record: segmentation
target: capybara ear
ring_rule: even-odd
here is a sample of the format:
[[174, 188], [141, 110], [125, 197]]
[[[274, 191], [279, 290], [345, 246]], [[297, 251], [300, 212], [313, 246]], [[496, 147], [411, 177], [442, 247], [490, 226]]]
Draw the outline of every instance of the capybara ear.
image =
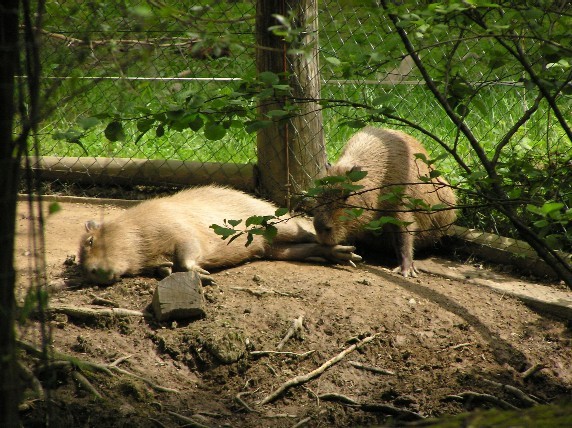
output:
[[97, 230], [101, 227], [101, 223], [99, 223], [93, 220], [89, 220], [91, 221], [86, 221], [85, 226], [87, 232], [93, 232]]

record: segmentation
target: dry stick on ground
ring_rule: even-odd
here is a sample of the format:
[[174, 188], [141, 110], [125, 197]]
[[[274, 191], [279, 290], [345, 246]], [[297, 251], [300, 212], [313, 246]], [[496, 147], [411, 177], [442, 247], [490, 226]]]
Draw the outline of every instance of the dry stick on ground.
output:
[[395, 375], [395, 372], [388, 370], [372, 366], [366, 365], [363, 364], [355, 361], [349, 361], [348, 363], [354, 367], [360, 369], [371, 372], [380, 374], [389, 375]]
[[45, 394], [41, 383], [32, 371], [26, 366], [22, 362], [18, 361], [17, 364], [20, 374], [25, 380], [29, 382], [33, 390], [36, 395], [37, 399], [44, 400]]
[[52, 306], [48, 308], [48, 313], [61, 313], [75, 318], [84, 319], [94, 319], [114, 317], [148, 317], [152, 316], [151, 314], [144, 312], [122, 308], [101, 308], [79, 307], [68, 305], [59, 305], [57, 306]]
[[374, 340], [379, 335], [375, 334], [376, 335], [369, 336], [365, 338], [358, 343], [352, 345], [344, 350], [336, 356], [326, 362], [316, 369], [309, 373], [292, 378], [283, 384], [276, 390], [262, 400], [259, 404], [262, 405], [272, 402], [282, 395], [285, 392], [292, 387], [300, 385], [322, 375], [326, 370], [340, 361], [348, 354], [360, 347]]
[[469, 342], [465, 343], [462, 343], [460, 344], [447, 347], [436, 352], [440, 353], [445, 352], [450, 350], [454, 350], [469, 346], [473, 345], [473, 343]]
[[252, 391], [254, 392], [241, 392], [235, 395], [235, 401], [244, 408], [247, 412], [252, 413], [258, 413], [260, 412], [256, 410], [251, 408], [242, 398], [243, 397], [241, 396], [250, 395], [256, 391]]
[[293, 321], [291, 326], [284, 337], [276, 347], [278, 350], [282, 349], [286, 342], [292, 337], [300, 337], [303, 327], [304, 316], [300, 315], [298, 318]]
[[400, 418], [402, 420], [410, 421], [424, 419], [422, 415], [408, 410], [395, 407], [390, 405], [379, 403], [360, 403], [345, 395], [334, 393], [329, 393], [325, 394], [321, 394], [318, 398], [324, 401], [338, 402], [342, 404], [358, 408], [364, 411], [375, 412], [379, 412]]
[[[60, 364], [75, 366], [81, 369], [85, 369], [93, 371], [101, 371], [113, 377], [113, 371], [130, 376], [142, 381], [157, 391], [179, 393], [179, 391], [174, 389], [163, 387], [144, 377], [131, 373], [116, 366], [120, 362], [127, 358], [123, 357], [108, 365], [101, 364], [85, 361], [69, 355], [55, 352], [50, 356], [56, 361], [51, 361], [49, 365]], [[24, 341], [17, 340], [17, 345], [21, 348], [33, 354], [38, 357], [43, 357], [43, 352], [33, 345]]]
[[89, 392], [94, 396], [99, 399], [100, 399], [104, 398], [102, 396], [83, 374], [78, 371], [72, 371], [71, 375], [73, 379], [87, 391]]
[[546, 365], [545, 365], [541, 363], [536, 363], [531, 367], [521, 374], [523, 380], [525, 380], [532, 376], [542, 369], [546, 368]]
[[304, 358], [314, 353], [315, 351], [316, 350], [312, 350], [302, 353], [298, 353], [287, 351], [251, 351], [248, 353], [252, 356], [261, 356], [276, 355], [291, 356], [300, 358]]
[[531, 407], [539, 404], [540, 403], [521, 390], [513, 386], [492, 381], [485, 378], [480, 378], [485, 382], [492, 385], [499, 387], [503, 390], [511, 394], [518, 399], [524, 404], [528, 407]]
[[231, 287], [231, 290], [242, 291], [246, 292], [253, 295], [257, 297], [261, 297], [265, 295], [275, 295], [287, 297], [298, 297], [298, 295], [292, 293], [275, 291], [276, 290], [263, 288], [254, 289], [243, 287]]
[[169, 414], [181, 420], [181, 421], [186, 423], [185, 427], [186, 426], [193, 428], [209, 428], [208, 426], [200, 423], [196, 421], [189, 417], [170, 411], [168, 411], [168, 415]]
[[504, 409], [513, 410], [518, 410], [518, 408], [507, 402], [492, 395], [473, 392], [472, 391], [468, 391], [455, 395], [450, 395], [446, 397], [452, 399], [462, 401], [465, 403], [475, 403], [477, 404], [482, 403], [491, 404]]

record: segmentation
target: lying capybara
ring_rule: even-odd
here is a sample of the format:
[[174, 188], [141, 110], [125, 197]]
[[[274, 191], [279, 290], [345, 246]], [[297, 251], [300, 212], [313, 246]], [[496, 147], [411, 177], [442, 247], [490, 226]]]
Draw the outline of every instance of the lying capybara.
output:
[[[420, 154], [429, 159], [426, 151], [419, 141], [404, 132], [367, 126], [352, 137], [344, 148], [337, 162], [328, 168], [327, 176], [343, 176], [352, 171], [366, 171], [368, 175], [354, 183], [364, 188], [352, 193], [340, 184], [331, 184], [317, 198], [314, 214], [314, 225], [319, 242], [326, 245], [334, 245], [344, 243], [365, 243], [381, 249], [386, 249], [390, 246], [395, 250], [400, 263], [399, 269], [404, 277], [418, 275], [413, 260], [414, 247], [421, 248], [434, 244], [444, 233], [444, 229], [455, 221], [456, 215], [453, 209], [456, 199], [453, 191], [446, 181], [440, 177], [428, 180], [430, 170], [428, 164], [414, 155]], [[364, 225], [383, 217], [391, 217], [408, 224], [402, 225], [386, 223], [380, 233], [367, 230]], [[450, 209], [431, 211], [412, 211], [405, 206], [414, 199], [422, 200], [430, 206], [443, 205]], [[363, 214], [355, 218], [347, 214], [347, 208], [363, 207]], [[397, 199], [391, 196], [397, 185], [401, 187], [404, 197]], [[420, 177], [427, 177], [424, 182]]]
[[245, 193], [230, 188], [215, 186], [206, 186], [188, 189], [171, 196], [147, 200], [127, 210], [111, 221], [100, 224], [94, 221], [86, 222], [87, 233], [80, 241], [79, 262], [89, 279], [100, 284], [109, 284], [115, 282], [123, 275], [134, 275], [153, 268], [161, 276], [167, 276], [173, 272], [195, 270], [204, 275], [208, 275], [207, 269], [232, 266], [251, 259], [262, 258], [285, 260], [303, 260], [313, 258], [321, 258], [336, 262], [358, 261], [360, 257], [352, 253], [354, 247], [321, 245], [317, 243], [311, 220], [299, 217], [294, 217], [275, 225], [278, 231], [271, 244], [261, 236], [255, 236], [250, 246], [245, 246], [245, 239], [223, 240], [209, 227], [213, 224], [223, 225], [225, 219], [244, 220], [253, 215], [274, 215], [278, 207], [269, 202], [257, 199]]

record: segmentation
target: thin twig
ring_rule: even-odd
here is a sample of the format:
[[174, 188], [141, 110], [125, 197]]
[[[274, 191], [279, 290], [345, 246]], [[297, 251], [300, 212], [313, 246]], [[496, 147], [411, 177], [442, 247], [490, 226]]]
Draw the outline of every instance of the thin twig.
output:
[[303, 327], [304, 316], [301, 315], [293, 321], [289, 329], [284, 337], [276, 347], [278, 350], [282, 349], [288, 340], [292, 337], [300, 337]]
[[127, 371], [116, 366], [109, 367], [114, 371], [122, 374], [130, 376], [142, 381], [152, 388], [158, 391], [163, 392], [179, 393], [180, 391], [158, 385], [149, 379], [135, 374]]
[[365, 365], [361, 363], [354, 361], [349, 361], [348, 363], [354, 367], [360, 369], [371, 372], [387, 375], [395, 375], [395, 372], [388, 370], [372, 366]]
[[252, 356], [259, 356], [257, 357], [272, 355], [276, 355], [291, 356], [300, 358], [304, 358], [316, 352], [315, 350], [311, 350], [303, 353], [299, 353], [287, 351], [279, 351], [264, 350], [260, 351], [251, 351], [248, 353]]
[[253, 295], [257, 297], [261, 297], [267, 295], [275, 295], [287, 297], [299, 297], [295, 294], [286, 292], [282, 292], [271, 289], [262, 288], [254, 289], [243, 287], [230, 287], [231, 290], [243, 291]]
[[531, 367], [521, 374], [523, 380], [527, 379], [546, 367], [547, 366], [541, 363], [536, 363]]
[[283, 384], [276, 390], [262, 400], [259, 404], [263, 405], [274, 401], [290, 388], [307, 382], [323, 374], [326, 370], [340, 361], [348, 354], [360, 347], [368, 343], [377, 338], [377, 334], [365, 338], [358, 343], [352, 345], [347, 348], [331, 359], [326, 362], [316, 369], [309, 373], [292, 378]]
[[518, 408], [507, 402], [492, 395], [469, 391], [454, 395], [450, 395], [446, 397], [456, 400], [460, 400], [466, 403], [470, 403], [474, 402], [478, 404], [479, 403], [484, 403], [491, 404], [504, 409], [517, 410]]
[[445, 348], [438, 351], [436, 352], [441, 353], [450, 350], [454, 350], [466, 347], [473, 345], [473, 343], [469, 342], [465, 342], [467, 343], [463, 343], [455, 345], [449, 346]]
[[408, 420], [410, 421], [424, 419], [424, 416], [406, 409], [399, 408], [389, 405], [381, 403], [360, 403], [353, 399], [344, 395], [335, 393], [327, 393], [319, 396], [320, 399], [324, 401], [337, 402], [341, 404], [358, 408], [364, 411], [379, 412], [397, 417], [402, 420]]
[[242, 398], [242, 396], [251, 395], [254, 391], [252, 392], [241, 392], [236, 394], [234, 398], [236, 402], [242, 406], [247, 412], [252, 413], [259, 413], [258, 411], [254, 409], [245, 402]]
[[304, 426], [313, 418], [310, 416], [303, 419], [302, 419], [298, 422], [291, 427], [293, 428], [299, 428]]
[[128, 356], [124, 356], [117, 359], [108, 365], [108, 367], [113, 367], [117, 366], [124, 361], [125, 361], [133, 356], [131, 355], [126, 355]]
[[208, 426], [200, 423], [191, 418], [177, 413], [172, 411], [168, 411], [168, 415], [169, 414], [179, 419], [187, 424], [187, 426], [194, 428], [209, 428]]
[[89, 392], [94, 396], [99, 399], [100, 399], [104, 398], [102, 396], [89, 381], [85, 376], [78, 371], [72, 371], [71, 375], [73, 379], [81, 385], [85, 390]]
[[539, 404], [539, 402], [532, 398], [527, 394], [521, 390], [513, 386], [496, 382], [485, 378], [480, 378], [485, 382], [492, 385], [499, 387], [503, 390], [511, 394], [515, 397], [518, 398], [521, 402], [530, 407], [534, 406]]

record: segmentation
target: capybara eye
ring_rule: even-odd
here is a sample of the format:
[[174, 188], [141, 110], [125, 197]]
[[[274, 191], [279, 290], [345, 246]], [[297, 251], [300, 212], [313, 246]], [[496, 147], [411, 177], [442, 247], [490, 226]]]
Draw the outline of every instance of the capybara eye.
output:
[[93, 236], [90, 236], [87, 241], [87, 243], [89, 246], [93, 246], [93, 242], [94, 242]]

